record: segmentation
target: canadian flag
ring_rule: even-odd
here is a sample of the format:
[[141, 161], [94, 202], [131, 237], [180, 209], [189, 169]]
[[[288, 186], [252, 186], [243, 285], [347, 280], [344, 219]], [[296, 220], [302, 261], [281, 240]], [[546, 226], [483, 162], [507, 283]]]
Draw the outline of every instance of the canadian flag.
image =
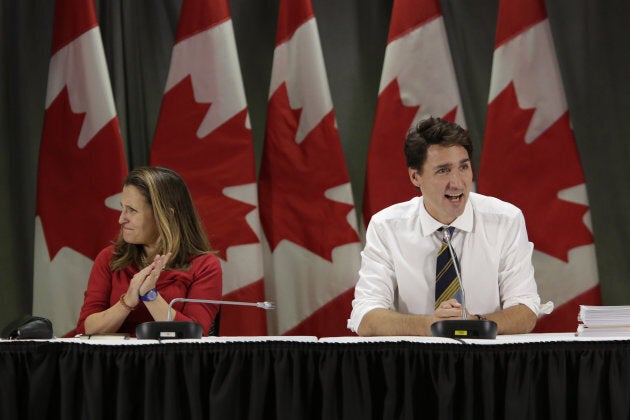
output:
[[387, 47], [385, 54], [375, 118], [368, 154], [363, 206], [363, 220], [366, 227], [373, 214], [390, 205], [410, 199], [419, 194], [409, 180], [403, 148], [404, 140], [409, 129], [421, 119], [431, 116], [441, 117], [465, 127], [465, 122], [443, 19], [438, 0], [394, 0]]
[[350, 335], [347, 325], [360, 259], [360, 245], [351, 188], [338, 133], [324, 65], [317, 26], [310, 0], [281, 0], [271, 78], [265, 139], [259, 179], [259, 193], [261, 219], [265, 235], [265, 272], [267, 296], [278, 304], [269, 331], [275, 334], [330, 336]]
[[[213, 248], [219, 252], [223, 273], [223, 300], [255, 302], [264, 301], [261, 235], [257, 198], [255, 161], [252, 136], [231, 18], [227, 0], [183, 0], [176, 38], [172, 53], [171, 64], [150, 157], [151, 164], [169, 167], [179, 173], [187, 183]], [[267, 335], [266, 311], [252, 307], [222, 305], [220, 335]]]
[[56, 0], [55, 5], [53, 39], [47, 88], [44, 123], [40, 147], [37, 186], [37, 209], [35, 221], [34, 276], [33, 285], [33, 314], [52, 320], [55, 335], [65, 334], [76, 326], [93, 260], [101, 249], [115, 239], [118, 232], [119, 196], [127, 169], [100, 32], [92, 0]]
[[543, 0], [500, 0], [486, 127], [478, 180], [478, 190], [482, 193], [495, 196], [521, 207], [526, 220], [529, 237], [535, 247], [533, 258], [539, 292], [543, 301], [552, 300], [556, 307], [553, 313], [540, 319], [535, 332], [572, 331], [576, 329], [579, 304], [600, 305], [598, 278], [586, 187], [579, 157], [574, 138], [549, 24]]

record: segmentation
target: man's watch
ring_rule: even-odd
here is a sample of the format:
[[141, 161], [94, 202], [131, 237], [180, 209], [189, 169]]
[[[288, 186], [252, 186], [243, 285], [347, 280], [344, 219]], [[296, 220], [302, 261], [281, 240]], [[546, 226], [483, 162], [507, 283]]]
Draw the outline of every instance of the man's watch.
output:
[[157, 298], [158, 294], [157, 290], [158, 289], [154, 288], [148, 291], [143, 295], [140, 296], [140, 300], [141, 300], [145, 302], [149, 302], [153, 301]]

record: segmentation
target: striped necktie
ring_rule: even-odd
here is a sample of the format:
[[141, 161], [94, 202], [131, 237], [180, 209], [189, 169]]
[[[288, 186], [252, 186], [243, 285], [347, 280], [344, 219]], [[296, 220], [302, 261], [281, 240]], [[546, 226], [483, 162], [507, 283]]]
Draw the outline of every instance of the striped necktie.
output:
[[[443, 302], [452, 298], [456, 298], [461, 303], [461, 291], [456, 270], [446, 241], [443, 237], [442, 243], [437, 255], [436, 276], [435, 299], [435, 309]], [[443, 229], [449, 229], [451, 239], [452, 237], [455, 227], [444, 227], [437, 230], [442, 233]], [[455, 254], [456, 261], [459, 268], [459, 263]]]

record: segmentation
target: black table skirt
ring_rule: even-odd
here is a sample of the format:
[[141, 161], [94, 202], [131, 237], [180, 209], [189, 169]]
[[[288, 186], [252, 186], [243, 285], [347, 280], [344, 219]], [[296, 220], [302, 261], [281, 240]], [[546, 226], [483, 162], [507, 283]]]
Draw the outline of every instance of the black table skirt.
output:
[[630, 419], [630, 341], [533, 343], [496, 345], [433, 344], [402, 342], [361, 343], [355, 344], [284, 342], [189, 343], [136, 345], [94, 345], [71, 342], [0, 342], [0, 419], [393, 419]]

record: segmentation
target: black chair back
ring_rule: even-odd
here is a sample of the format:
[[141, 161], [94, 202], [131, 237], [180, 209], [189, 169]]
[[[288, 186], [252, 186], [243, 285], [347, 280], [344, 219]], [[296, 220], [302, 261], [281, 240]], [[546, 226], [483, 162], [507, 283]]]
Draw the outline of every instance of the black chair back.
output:
[[216, 314], [212, 324], [208, 332], [208, 336], [219, 336], [220, 327], [221, 309], [221, 305], [219, 305], [219, 308]]

